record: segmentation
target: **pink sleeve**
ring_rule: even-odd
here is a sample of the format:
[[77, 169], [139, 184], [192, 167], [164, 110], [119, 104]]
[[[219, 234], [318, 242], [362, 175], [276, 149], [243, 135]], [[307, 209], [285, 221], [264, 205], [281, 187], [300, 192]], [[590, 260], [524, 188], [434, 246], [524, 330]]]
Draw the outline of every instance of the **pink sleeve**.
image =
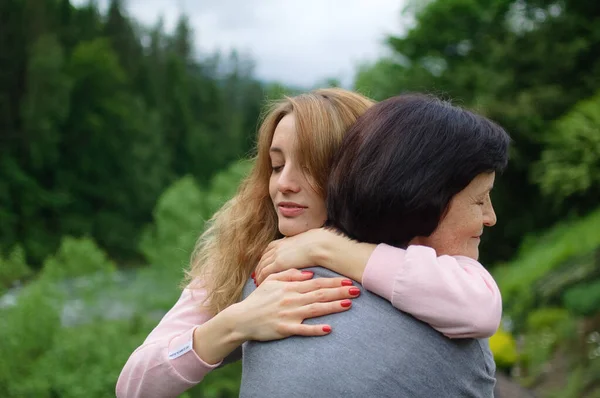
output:
[[206, 374], [220, 365], [220, 363], [212, 365], [206, 363], [198, 357], [192, 347], [194, 329], [211, 318], [200, 307], [205, 291], [185, 289], [177, 302], [149, 335], [141, 346], [132, 353], [121, 372], [116, 387], [116, 394], [118, 398], [145, 397], [176, 397], [202, 380]]
[[427, 323], [448, 337], [453, 338], [476, 338], [489, 337], [495, 333], [501, 320], [502, 304], [500, 291], [492, 276], [480, 263], [467, 257], [459, 256], [437, 256], [435, 250], [429, 247], [413, 245], [404, 250], [380, 243], [370, 257], [363, 275], [363, 286], [368, 290], [390, 301], [394, 307], [410, 314]]

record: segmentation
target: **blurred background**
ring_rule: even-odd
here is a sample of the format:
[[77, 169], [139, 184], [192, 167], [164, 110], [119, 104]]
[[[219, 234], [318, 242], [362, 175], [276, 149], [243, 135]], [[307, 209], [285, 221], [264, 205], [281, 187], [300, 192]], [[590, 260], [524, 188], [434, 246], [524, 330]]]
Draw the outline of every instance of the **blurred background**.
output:
[[[233, 193], [250, 164], [243, 160], [252, 150], [259, 114], [266, 100], [325, 86], [352, 88], [378, 100], [406, 91], [431, 92], [483, 113], [503, 125], [514, 138], [509, 169], [498, 179], [492, 196], [500, 222], [483, 236], [481, 259], [498, 281], [504, 300], [504, 325], [490, 341], [498, 365], [499, 397], [600, 397], [600, 3], [588, 0], [407, 0], [271, 1], [267, 0], [149, 1], [1, 0], [0, 5], [0, 397], [111, 397], [122, 365], [179, 296], [178, 285], [203, 222]], [[238, 363], [213, 373], [186, 397], [235, 397], [238, 393], [240, 367]]]

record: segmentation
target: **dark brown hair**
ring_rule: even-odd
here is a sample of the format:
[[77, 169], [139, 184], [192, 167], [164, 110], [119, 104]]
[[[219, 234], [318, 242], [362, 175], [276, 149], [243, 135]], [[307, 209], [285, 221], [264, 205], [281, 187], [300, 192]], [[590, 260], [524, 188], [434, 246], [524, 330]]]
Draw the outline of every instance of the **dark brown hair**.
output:
[[429, 236], [437, 227], [452, 197], [462, 190], [478, 175], [485, 172], [500, 172], [507, 166], [510, 138], [502, 128], [490, 120], [431, 96], [416, 94], [407, 94], [390, 98], [369, 109], [347, 133], [337, 154], [328, 184], [328, 224], [360, 242], [385, 243], [399, 247], [406, 247], [409, 241], [418, 236]]

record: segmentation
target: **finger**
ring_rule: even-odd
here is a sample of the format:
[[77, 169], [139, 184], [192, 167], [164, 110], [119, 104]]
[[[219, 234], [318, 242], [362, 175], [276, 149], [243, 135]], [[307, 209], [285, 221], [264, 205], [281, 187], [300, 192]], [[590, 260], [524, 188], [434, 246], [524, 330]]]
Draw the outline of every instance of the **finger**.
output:
[[267, 246], [263, 252], [263, 256], [268, 253], [272, 252], [278, 245], [278, 243], [283, 239], [276, 239], [278, 240], [271, 241]]
[[270, 262], [270, 263], [264, 265], [263, 268], [256, 273], [256, 281], [258, 285], [268, 278], [271, 274], [285, 272], [277, 268], [276, 264], [274, 262]]
[[349, 310], [352, 306], [352, 300], [346, 299], [327, 303], [315, 303], [304, 306], [299, 309], [298, 315], [305, 319], [309, 319], [342, 312]]
[[297, 285], [296, 291], [300, 293], [306, 293], [320, 289], [327, 288], [332, 288], [344, 286], [353, 286], [353, 283], [350, 279], [346, 278], [337, 277], [333, 278], [325, 277], [320, 277], [308, 281], [300, 282]]
[[329, 288], [325, 288], [306, 293], [301, 295], [300, 302], [302, 305], [306, 305], [314, 303], [325, 302], [331, 302], [346, 299], [350, 299], [358, 297], [360, 294], [360, 289], [357, 287], [350, 287], [342, 286], [344, 287]]
[[274, 273], [268, 276], [264, 281], [275, 281], [294, 282], [305, 281], [313, 277], [314, 273], [310, 271], [300, 271], [296, 269], [290, 269], [285, 271]]
[[322, 336], [330, 334], [332, 330], [331, 326], [326, 324], [320, 325], [293, 324], [292, 324], [282, 326], [282, 332], [287, 336], [297, 335], [300, 336]]
[[260, 275], [262, 270], [269, 264], [272, 262], [272, 254], [267, 254], [263, 255], [259, 261], [259, 262], [254, 271], [255, 275], [255, 278]]

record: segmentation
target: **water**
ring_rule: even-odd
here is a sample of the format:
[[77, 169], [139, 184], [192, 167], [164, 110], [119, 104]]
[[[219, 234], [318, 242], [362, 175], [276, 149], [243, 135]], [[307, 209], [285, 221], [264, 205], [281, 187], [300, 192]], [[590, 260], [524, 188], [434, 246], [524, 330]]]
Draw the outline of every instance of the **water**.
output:
[[[175, 302], [179, 293], [176, 288], [178, 281], [173, 275], [167, 275], [159, 270], [149, 268], [120, 270], [109, 273], [99, 273], [73, 278], [58, 282], [43, 282], [53, 284], [63, 298], [61, 304], [61, 326], [70, 327], [98, 320], [124, 320], [131, 319], [137, 314], [141, 313], [158, 321]], [[0, 297], [0, 311], [16, 306], [20, 295], [26, 289], [28, 285], [16, 285]], [[40, 283], [36, 281], [31, 283]]]

